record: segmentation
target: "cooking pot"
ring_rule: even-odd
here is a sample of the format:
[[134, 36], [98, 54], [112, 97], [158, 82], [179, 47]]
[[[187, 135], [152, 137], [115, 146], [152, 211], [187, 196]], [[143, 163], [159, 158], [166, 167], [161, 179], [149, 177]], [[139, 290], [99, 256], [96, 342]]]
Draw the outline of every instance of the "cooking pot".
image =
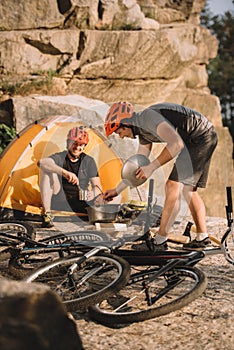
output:
[[105, 223], [111, 222], [115, 222], [119, 211], [120, 209], [120, 204], [102, 204], [104, 205], [92, 206], [86, 208], [88, 215], [90, 224], [91, 223], [92, 224], [96, 222], [107, 222]]
[[137, 169], [140, 167], [148, 165], [150, 162], [148, 158], [143, 155], [139, 154], [131, 156], [127, 159], [122, 168], [121, 175], [123, 181], [129, 186], [135, 187], [139, 186], [144, 183], [147, 179], [136, 179], [136, 175], [135, 174]]

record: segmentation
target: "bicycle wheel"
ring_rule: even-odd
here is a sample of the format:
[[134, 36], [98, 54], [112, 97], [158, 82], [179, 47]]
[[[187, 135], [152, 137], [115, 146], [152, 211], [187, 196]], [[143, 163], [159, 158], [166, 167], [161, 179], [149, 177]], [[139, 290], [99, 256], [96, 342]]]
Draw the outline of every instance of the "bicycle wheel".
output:
[[121, 324], [125, 324], [142, 321], [164, 315], [181, 308], [191, 302], [203, 293], [207, 285], [207, 280], [205, 275], [200, 269], [193, 267], [177, 267], [156, 278], [153, 276], [158, 269], [145, 270], [131, 275], [130, 280], [127, 286], [114, 295], [98, 304], [89, 308], [90, 317], [95, 320], [107, 325]]
[[[0, 224], [0, 260], [4, 260], [9, 259], [10, 255], [8, 246], [20, 244], [19, 243], [21, 242], [20, 237], [25, 237], [31, 239], [35, 239], [36, 234], [34, 228], [29, 224], [24, 222], [16, 221], [1, 221]], [[3, 236], [5, 235], [3, 234], [7, 235], [9, 236]]]
[[234, 231], [231, 227], [230, 230], [227, 231], [222, 240], [222, 243], [224, 247], [225, 251], [224, 255], [225, 255], [226, 260], [230, 263], [234, 265]]
[[[119, 291], [128, 282], [130, 275], [130, 266], [125, 260], [116, 256], [109, 254], [102, 254], [93, 256], [79, 262], [79, 255], [68, 259], [62, 259], [55, 261], [40, 269], [34, 272], [29, 276], [24, 279], [27, 282], [38, 282], [48, 284], [52, 290], [56, 292], [59, 295], [69, 311], [74, 311], [80, 309], [85, 309], [91, 305], [99, 302], [113, 294], [115, 291]], [[72, 273], [70, 273], [70, 269], [73, 264], [77, 264], [77, 265]]]

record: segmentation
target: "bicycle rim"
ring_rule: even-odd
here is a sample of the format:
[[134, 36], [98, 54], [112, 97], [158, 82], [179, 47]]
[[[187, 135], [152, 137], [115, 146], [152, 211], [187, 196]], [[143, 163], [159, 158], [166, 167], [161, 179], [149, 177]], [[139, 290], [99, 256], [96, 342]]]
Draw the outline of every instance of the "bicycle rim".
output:
[[[127, 286], [119, 292], [98, 304], [89, 308], [89, 313], [92, 319], [107, 325], [124, 324], [142, 321], [167, 314], [183, 307], [201, 295], [207, 286], [207, 280], [205, 275], [200, 269], [193, 267], [177, 267], [165, 274], [149, 282], [149, 280], [157, 270], [156, 269], [146, 270], [130, 276], [130, 280]], [[144, 282], [148, 287], [147, 291], [153, 303], [151, 307], [147, 302], [146, 290], [141, 286]]]
[[82, 264], [78, 264], [71, 276], [69, 273], [69, 269], [73, 263], [77, 263], [79, 257], [75, 257], [67, 259], [61, 259], [53, 262], [34, 272], [29, 276], [25, 278], [25, 282], [38, 282], [47, 284], [54, 291], [59, 295], [69, 311], [82, 310], [93, 304], [97, 303], [113, 294], [116, 291], [120, 290], [128, 282], [130, 275], [130, 267], [126, 261], [113, 255], [103, 254], [102, 255], [94, 256], [87, 259]]

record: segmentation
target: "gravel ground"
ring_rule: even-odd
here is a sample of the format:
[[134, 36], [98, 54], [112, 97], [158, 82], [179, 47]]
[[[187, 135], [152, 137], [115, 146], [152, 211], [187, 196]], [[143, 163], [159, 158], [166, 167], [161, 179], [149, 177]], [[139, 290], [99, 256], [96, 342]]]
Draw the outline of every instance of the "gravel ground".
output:
[[[197, 265], [207, 274], [208, 280], [208, 286], [203, 295], [181, 310], [150, 320], [125, 326], [113, 328], [107, 327], [91, 321], [86, 313], [81, 314], [75, 313], [73, 315], [76, 320], [78, 331], [81, 337], [83, 344], [85, 350], [109, 350], [110, 348], [114, 350], [174, 350], [175, 348], [181, 350], [185, 349], [200, 350], [234, 350], [234, 267], [226, 261], [223, 255], [213, 255], [206, 258]], [[226, 220], [221, 218], [207, 218], [208, 230], [216, 237], [220, 238], [226, 229]], [[55, 229], [44, 231], [38, 228], [37, 232], [41, 237], [55, 232], [53, 231], [73, 231], [78, 228], [71, 223], [67, 223], [58, 222]], [[181, 231], [181, 225], [174, 230]]]

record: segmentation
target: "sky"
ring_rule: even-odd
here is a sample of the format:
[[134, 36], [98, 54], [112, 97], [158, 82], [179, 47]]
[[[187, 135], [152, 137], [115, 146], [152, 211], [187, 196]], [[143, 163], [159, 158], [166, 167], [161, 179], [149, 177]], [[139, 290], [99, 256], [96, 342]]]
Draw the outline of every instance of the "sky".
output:
[[234, 10], [234, 3], [233, 5], [232, 0], [207, 0], [207, 2], [211, 11], [214, 15], [222, 14], [227, 11], [230, 10], [228, 11]]

